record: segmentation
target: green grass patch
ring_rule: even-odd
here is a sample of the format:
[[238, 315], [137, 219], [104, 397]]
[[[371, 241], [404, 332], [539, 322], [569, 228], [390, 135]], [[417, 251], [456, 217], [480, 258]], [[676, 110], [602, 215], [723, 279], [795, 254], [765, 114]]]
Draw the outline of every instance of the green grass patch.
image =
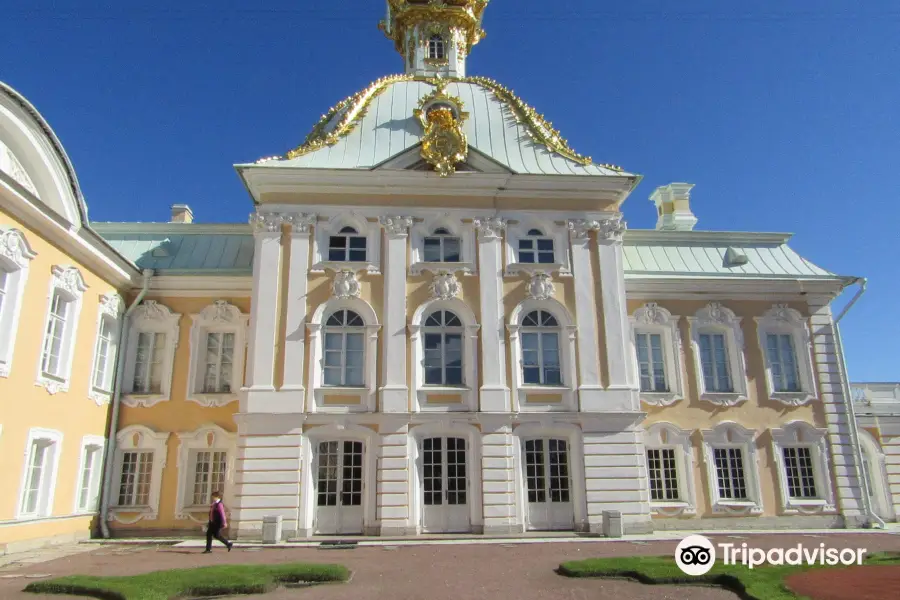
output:
[[109, 577], [75, 575], [31, 583], [25, 588], [25, 592], [87, 596], [104, 600], [170, 600], [187, 597], [192, 597], [265, 593], [285, 584], [304, 582], [322, 583], [348, 581], [350, 573], [346, 568], [340, 565], [292, 563], [269, 565], [222, 565], [188, 569], [166, 570], [131, 576]]
[[[706, 585], [722, 587], [735, 593], [744, 600], [797, 600], [801, 597], [788, 590], [784, 583], [786, 577], [797, 572], [815, 568], [831, 568], [826, 566], [763, 566], [752, 569], [741, 565], [725, 565], [719, 561], [707, 574], [700, 576], [688, 576], [680, 570], [671, 556], [658, 557], [601, 558], [567, 562], [560, 565], [558, 573], [570, 577], [625, 578], [647, 584]], [[900, 556], [895, 553], [880, 553], [867, 556], [863, 564], [900, 564]]]

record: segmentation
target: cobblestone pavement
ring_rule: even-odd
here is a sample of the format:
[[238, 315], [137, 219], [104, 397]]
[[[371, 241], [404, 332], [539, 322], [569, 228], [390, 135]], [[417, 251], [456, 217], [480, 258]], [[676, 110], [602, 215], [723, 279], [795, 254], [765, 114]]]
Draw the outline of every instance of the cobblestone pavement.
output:
[[[363, 600], [383, 598], [394, 600], [453, 600], [514, 598], [518, 600], [595, 600], [609, 598], [620, 600], [660, 600], [689, 598], [699, 600], [734, 600], [737, 596], [721, 589], [697, 587], [647, 586], [630, 581], [608, 580], [576, 580], [560, 577], [553, 572], [561, 561], [593, 557], [647, 555], [671, 555], [678, 542], [587, 541], [579, 542], [527, 544], [364, 547], [344, 550], [324, 550], [308, 548], [236, 548], [230, 554], [220, 547], [211, 555], [202, 555], [200, 549], [156, 545], [144, 546], [105, 545], [38, 564], [26, 564], [0, 572], [0, 598], [7, 600], [50, 600], [57, 597], [26, 594], [21, 591], [32, 578], [73, 574], [124, 575], [157, 570], [219, 564], [276, 563], [298, 561], [344, 564], [354, 572], [352, 582], [304, 589], [282, 589], [273, 593], [244, 599], [287, 600], [323, 599], [340, 600]], [[734, 535], [717, 537], [714, 541], [749, 544], [763, 548], [792, 546], [798, 543], [814, 546], [865, 548], [869, 551], [900, 550], [900, 536], [891, 534], [849, 534], [785, 535]]]

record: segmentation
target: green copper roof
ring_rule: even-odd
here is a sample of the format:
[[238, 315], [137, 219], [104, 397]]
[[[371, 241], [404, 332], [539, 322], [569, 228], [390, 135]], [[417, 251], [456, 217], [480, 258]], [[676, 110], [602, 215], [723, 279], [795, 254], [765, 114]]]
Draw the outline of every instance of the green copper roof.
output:
[[207, 274], [211, 275], [250, 274], [252, 270], [253, 250], [253, 237], [248, 225], [225, 225], [153, 223], [92, 223], [93, 228], [114, 248], [142, 269], [148, 268], [171, 274]]

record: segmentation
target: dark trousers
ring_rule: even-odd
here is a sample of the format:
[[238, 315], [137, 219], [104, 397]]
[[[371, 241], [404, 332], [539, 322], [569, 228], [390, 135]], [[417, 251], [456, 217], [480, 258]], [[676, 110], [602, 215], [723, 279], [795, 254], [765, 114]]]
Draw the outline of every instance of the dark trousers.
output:
[[217, 540], [227, 547], [229, 545], [229, 541], [221, 535], [221, 526], [212, 522], [209, 522], [207, 528], [207, 533], [206, 550], [211, 551], [213, 538]]

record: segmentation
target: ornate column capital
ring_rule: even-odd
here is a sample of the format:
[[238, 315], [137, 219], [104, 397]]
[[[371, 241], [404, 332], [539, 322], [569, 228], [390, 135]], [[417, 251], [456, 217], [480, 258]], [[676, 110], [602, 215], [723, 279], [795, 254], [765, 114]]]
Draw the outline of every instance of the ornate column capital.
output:
[[249, 215], [249, 222], [254, 234], [269, 233], [281, 233], [282, 225], [291, 223], [290, 216], [283, 213], [265, 211], [265, 212], [258, 211]]
[[290, 224], [292, 229], [291, 230], [292, 235], [304, 235], [309, 234], [311, 226], [314, 226], [317, 220], [317, 215], [312, 213], [291, 213], [284, 215], [284, 222]]
[[408, 230], [413, 224], [413, 217], [409, 216], [379, 216], [379, 222], [388, 234], [392, 236], [402, 237], [408, 235]]
[[609, 219], [603, 219], [599, 221], [599, 226], [597, 230], [599, 242], [616, 243], [622, 243], [624, 235], [627, 228], [626, 223], [621, 217]]
[[495, 217], [474, 218], [473, 223], [478, 232], [478, 236], [480, 240], [490, 240], [500, 238], [502, 231], [507, 227], [507, 220], [503, 218], [494, 216]]
[[571, 240], [573, 241], [586, 242], [589, 238], [590, 231], [595, 231], [600, 229], [600, 222], [596, 220], [578, 219], [571, 219], [567, 221], [567, 227], [569, 231]]

